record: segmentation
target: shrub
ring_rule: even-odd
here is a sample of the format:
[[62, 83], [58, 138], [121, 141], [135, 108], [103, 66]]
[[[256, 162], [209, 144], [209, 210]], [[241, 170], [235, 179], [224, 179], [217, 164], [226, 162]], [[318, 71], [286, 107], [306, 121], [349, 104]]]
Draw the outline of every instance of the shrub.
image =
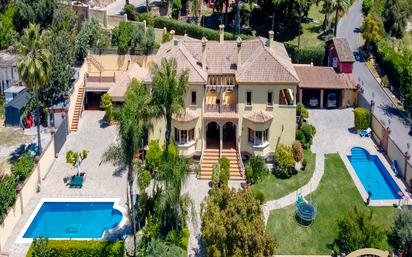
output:
[[182, 230], [182, 236], [180, 240], [180, 244], [182, 249], [186, 251], [187, 251], [190, 235], [190, 232], [188, 228], [186, 227], [185, 226]]
[[49, 255], [47, 247], [48, 239], [46, 238], [35, 238], [32, 243], [33, 254], [31, 255], [34, 257], [45, 257]]
[[408, 209], [401, 209], [395, 216], [394, 221], [394, 225], [390, 234], [390, 242], [394, 249], [400, 249], [404, 251], [404, 253], [409, 253], [406, 255], [410, 257], [411, 251], [410, 247], [412, 243], [412, 211]]
[[[195, 24], [187, 23], [177, 20], [172, 19], [165, 17], [154, 17], [154, 27], [162, 29], [166, 27], [168, 31], [175, 30], [176, 34], [182, 35], [186, 33], [191, 37], [195, 38], [200, 39], [204, 36], [209, 40], [219, 40], [219, 32], [215, 30], [206, 28], [200, 26]], [[236, 38], [233, 33], [225, 32], [224, 37], [228, 40], [233, 40]], [[250, 37], [245, 35], [241, 35], [242, 39]]]
[[301, 140], [301, 142], [304, 146], [305, 150], [306, 149], [312, 144], [312, 139], [316, 132], [315, 127], [310, 124], [303, 124], [300, 130], [303, 134], [305, 139], [303, 143]]
[[307, 109], [306, 109], [302, 103], [298, 103], [296, 109], [296, 115], [299, 116], [304, 117], [302, 118], [307, 118], [309, 117], [309, 113]]
[[12, 165], [11, 170], [12, 173], [15, 178], [16, 182], [19, 183], [23, 182], [33, 169], [34, 165], [34, 155], [33, 157], [30, 153], [26, 153], [21, 156], [20, 157], [18, 161]]
[[171, 40], [170, 33], [168, 32], [164, 33], [162, 35], [162, 41], [160, 42], [164, 43], [167, 42]]
[[355, 121], [354, 121], [356, 130], [357, 129], [365, 129], [369, 127], [370, 125], [370, 114], [368, 109], [361, 107], [357, 107], [359, 108], [355, 108], [354, 113], [354, 117]]
[[312, 63], [315, 65], [322, 65], [324, 61], [325, 53], [324, 47], [300, 47], [300, 49], [298, 49], [296, 45], [285, 43], [285, 47], [288, 53], [291, 58], [293, 63], [303, 63], [308, 64]]
[[293, 152], [295, 161], [300, 162], [302, 160], [303, 156], [303, 150], [302, 145], [299, 141], [295, 141], [292, 145]]
[[246, 177], [249, 182], [253, 184], [258, 182], [267, 172], [268, 174], [268, 169], [266, 165], [265, 160], [260, 156], [252, 156], [249, 161], [246, 168], [245, 173]]
[[145, 13], [141, 13], [138, 17], [138, 20], [141, 22], [146, 21], [146, 25], [152, 27], [154, 26], [154, 19], [153, 15], [149, 12], [143, 12]]
[[[47, 249], [47, 256], [60, 257], [87, 257], [91, 256], [98, 257], [123, 257], [124, 253], [124, 242], [120, 240], [115, 242], [102, 240], [86, 240], [82, 241], [74, 240], [49, 240], [46, 245]], [[37, 256], [33, 255], [34, 245], [32, 244], [26, 256], [28, 257]]]
[[255, 196], [257, 200], [258, 200], [261, 205], [265, 202], [265, 196], [262, 192], [258, 191], [255, 191]]
[[219, 186], [220, 180], [220, 168], [218, 164], [214, 164], [212, 168], [212, 178], [213, 186]]
[[143, 171], [140, 175], [139, 173], [137, 181], [140, 189], [145, 190], [150, 185], [151, 179], [152, 178], [150, 172], [146, 170], [147, 171]]
[[121, 22], [120, 22], [118, 26], [112, 29], [112, 44], [113, 46], [117, 46], [118, 48], [119, 53], [122, 54], [126, 53], [127, 51], [131, 45], [134, 26], [132, 23], [123, 21]]
[[16, 183], [14, 177], [9, 175], [7, 175], [0, 179], [0, 223], [2, 223], [9, 207], [13, 206], [16, 200]]
[[307, 163], [307, 159], [303, 159], [302, 164], [301, 170], [305, 171], [304, 170], [306, 169]]
[[159, 141], [157, 140], [150, 140], [149, 145], [149, 147], [145, 157], [145, 163], [146, 167], [149, 171], [153, 171], [160, 167], [162, 163], [163, 157], [162, 149], [160, 148]]
[[230, 162], [228, 158], [224, 156], [219, 160], [220, 168], [220, 175], [219, 179], [220, 181], [220, 185], [228, 185], [228, 183], [230, 176]]
[[372, 4], [372, 0], [364, 0], [362, 4], [362, 11], [365, 17], [367, 15], [372, 7], [373, 3]]
[[[177, 155], [177, 149], [175, 145], [174, 140], [170, 139], [169, 147], [168, 150], [168, 154], [170, 159], [175, 158]], [[162, 147], [162, 151], [164, 154], [166, 147], [166, 140], [164, 140]]]
[[305, 136], [301, 130], [297, 130], [296, 133], [295, 137], [296, 139], [297, 140], [303, 144], [307, 143], [306, 142]]
[[111, 123], [113, 120], [114, 119], [113, 106], [111, 98], [108, 93], [104, 93], [101, 97], [101, 101], [103, 105], [103, 107], [105, 111], [105, 117], [108, 123]]
[[136, 7], [134, 5], [130, 4], [126, 4], [124, 7], [124, 11], [127, 16], [127, 19], [132, 21], [136, 21], [138, 16], [138, 15], [136, 11]]
[[295, 162], [293, 154], [293, 151], [291, 147], [281, 144], [276, 148], [275, 159], [275, 175], [280, 178], [288, 178], [297, 173], [294, 167], [295, 166]]

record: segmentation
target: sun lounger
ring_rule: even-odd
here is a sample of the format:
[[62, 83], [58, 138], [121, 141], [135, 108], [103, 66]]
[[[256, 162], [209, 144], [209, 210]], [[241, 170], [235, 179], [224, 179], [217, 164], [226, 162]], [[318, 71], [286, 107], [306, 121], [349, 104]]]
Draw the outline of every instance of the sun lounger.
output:
[[366, 130], [361, 130], [360, 135], [362, 137], [368, 137], [370, 136], [372, 131], [371, 128], [367, 128]]
[[391, 166], [397, 177], [400, 177], [401, 175], [401, 173], [398, 165], [396, 160], [392, 160], [391, 162]]
[[82, 188], [83, 182], [83, 176], [73, 176], [70, 181], [69, 183], [69, 187], [75, 187]]

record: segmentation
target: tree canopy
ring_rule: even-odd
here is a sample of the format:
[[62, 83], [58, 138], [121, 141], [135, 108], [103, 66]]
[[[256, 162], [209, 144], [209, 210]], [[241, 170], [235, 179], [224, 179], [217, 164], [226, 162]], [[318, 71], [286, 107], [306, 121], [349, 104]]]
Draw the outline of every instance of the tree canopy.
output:
[[255, 194], [251, 188], [238, 191], [224, 186], [222, 187], [214, 187], [202, 205], [202, 226], [201, 230], [206, 248], [206, 256], [272, 256], [277, 243], [275, 239], [265, 231], [265, 226], [259, 200], [256, 198]]
[[381, 27], [379, 21], [372, 15], [374, 14], [369, 13], [366, 17], [361, 28], [363, 38], [364, 38], [366, 42], [364, 43], [367, 45], [373, 43], [377, 43], [380, 38], [381, 31]]
[[397, 38], [401, 38], [406, 28], [407, 19], [410, 14], [410, 12], [407, 0], [386, 0], [383, 13], [384, 25], [385, 31], [392, 36]]

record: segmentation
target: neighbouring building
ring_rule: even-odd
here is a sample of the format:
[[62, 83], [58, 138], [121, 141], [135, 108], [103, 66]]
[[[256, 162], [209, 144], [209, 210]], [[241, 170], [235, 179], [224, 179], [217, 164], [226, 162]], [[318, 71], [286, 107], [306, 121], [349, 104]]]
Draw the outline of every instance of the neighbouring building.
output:
[[326, 47], [327, 65], [334, 68], [338, 73], [352, 73], [353, 68], [353, 64], [355, 60], [353, 53], [346, 38], [333, 38], [326, 43]]
[[19, 55], [12, 50], [10, 49], [6, 49], [8, 50], [4, 50], [0, 51], [0, 95], [2, 96], [4, 95], [4, 91], [12, 86], [18, 86], [19, 84], [19, 77], [17, 68], [16, 64], [18, 59], [19, 59]]
[[[169, 42], [162, 44], [156, 55], [150, 58], [148, 62], [160, 63], [162, 58], [174, 58], [177, 64], [178, 72], [187, 69], [189, 73], [189, 86], [185, 99], [185, 108], [181, 114], [173, 117], [171, 134], [179, 152], [186, 157], [199, 157], [201, 168], [199, 178], [204, 179], [210, 179], [212, 174], [212, 168], [220, 156], [227, 156], [231, 162], [231, 179], [244, 179], [242, 158], [247, 158], [252, 155], [259, 155], [269, 160], [273, 158], [277, 144], [284, 144], [291, 145], [295, 139], [295, 133], [296, 97], [299, 80], [298, 75], [289, 57], [283, 44], [274, 41], [273, 31], [269, 32], [269, 39], [259, 37], [247, 40], [227, 41], [223, 38], [224, 26], [219, 25], [220, 41], [197, 40], [186, 36], [178, 40], [174, 36], [174, 32], [170, 31], [173, 39]], [[165, 129], [165, 120], [159, 120], [154, 125], [150, 138], [164, 141]], [[150, 87], [152, 74], [148, 74], [144, 82]]]

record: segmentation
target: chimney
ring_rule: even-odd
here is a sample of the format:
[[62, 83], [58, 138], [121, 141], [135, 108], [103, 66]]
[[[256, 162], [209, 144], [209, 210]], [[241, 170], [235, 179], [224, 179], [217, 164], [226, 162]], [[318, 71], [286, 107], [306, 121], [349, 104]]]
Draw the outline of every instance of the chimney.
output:
[[207, 39], [204, 37], [203, 36], [201, 43], [202, 41], [202, 54], [201, 58], [202, 68], [205, 72], [207, 70], [206, 63], [206, 47]]
[[171, 48], [174, 48], [175, 42], [175, 31], [173, 30], [170, 31], [171, 41]]
[[269, 33], [269, 48], [273, 48], [274, 44], [274, 31], [270, 30]]
[[242, 41], [240, 37], [238, 37], [236, 43], [237, 41], [237, 70], [239, 70], [241, 66], [241, 52], [240, 54], [241, 49]]
[[224, 42], [224, 27], [226, 27], [222, 24], [220, 24], [219, 27], [219, 42], [222, 43]]

